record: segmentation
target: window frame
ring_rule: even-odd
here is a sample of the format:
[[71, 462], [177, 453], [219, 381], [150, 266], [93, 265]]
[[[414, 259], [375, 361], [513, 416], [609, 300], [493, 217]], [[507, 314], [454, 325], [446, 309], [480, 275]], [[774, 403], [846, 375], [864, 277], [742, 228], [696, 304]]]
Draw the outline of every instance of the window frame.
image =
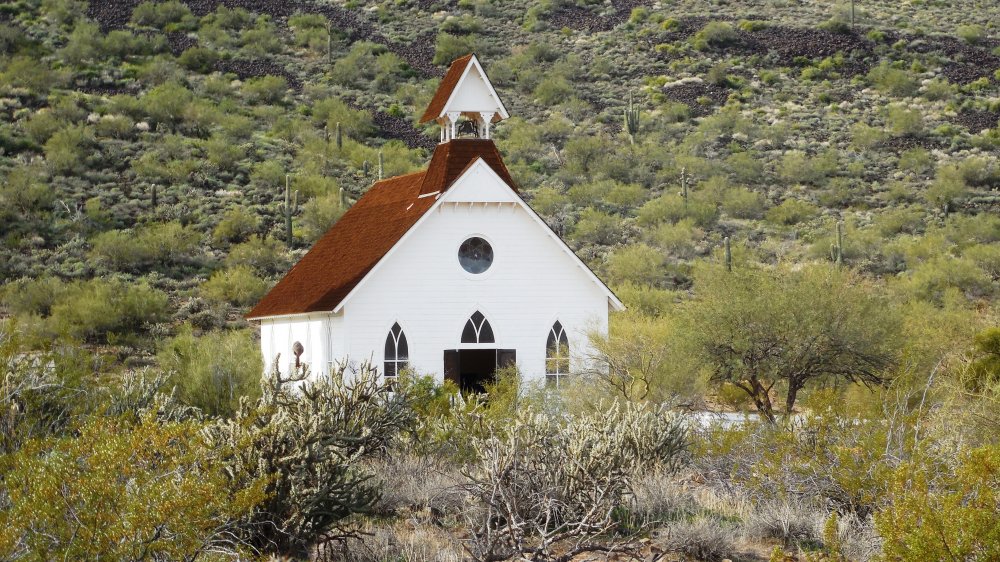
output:
[[[399, 322], [395, 321], [388, 331], [383, 352], [383, 368], [382, 375], [384, 380], [391, 385], [398, 379], [399, 373], [409, 367], [409, 343], [404, 330]], [[387, 351], [392, 350], [392, 354], [391, 358]], [[402, 345], [402, 357], [400, 357], [401, 353], [400, 345]], [[392, 346], [390, 349], [390, 342]]]
[[558, 388], [562, 379], [571, 374], [570, 363], [570, 345], [567, 331], [564, 325], [557, 319], [550, 328], [546, 336], [545, 351], [545, 368], [546, 384]]
[[[497, 340], [495, 331], [485, 314], [477, 308], [467, 319], [464, 325], [459, 338], [460, 343], [464, 345], [496, 345]], [[474, 342], [466, 339], [466, 332], [471, 326], [472, 330], [472, 334], [475, 338]], [[488, 329], [489, 340], [483, 340], [484, 329]], [[477, 314], [483, 319], [476, 326], [475, 318]]]
[[[491, 237], [479, 232], [471, 232], [458, 237], [454, 245], [452, 257], [457, 268], [461, 275], [470, 280], [482, 280], [487, 279], [492, 276], [497, 269], [498, 263], [500, 263], [501, 257], [496, 241]], [[462, 264], [459, 255], [462, 245], [471, 238], [481, 238], [489, 245], [492, 250], [493, 256], [490, 266], [484, 271], [478, 274], [467, 271]]]

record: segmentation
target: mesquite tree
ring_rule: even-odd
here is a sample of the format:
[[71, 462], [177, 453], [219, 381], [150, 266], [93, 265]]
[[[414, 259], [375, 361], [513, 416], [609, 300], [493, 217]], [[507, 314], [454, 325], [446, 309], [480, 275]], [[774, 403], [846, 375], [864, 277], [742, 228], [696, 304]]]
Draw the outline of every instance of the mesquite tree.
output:
[[799, 392], [811, 381], [822, 379], [874, 385], [882, 384], [895, 358], [894, 335], [899, 332], [898, 322], [889, 302], [857, 274], [834, 267], [819, 265], [798, 270], [779, 268], [727, 272], [717, 268], [703, 268], [695, 278], [696, 299], [686, 307], [682, 328], [677, 332], [684, 337], [702, 366], [709, 368], [713, 381], [730, 383], [746, 392], [761, 415], [773, 423], [777, 420], [771, 398], [772, 392], [785, 390], [784, 413], [791, 414]]

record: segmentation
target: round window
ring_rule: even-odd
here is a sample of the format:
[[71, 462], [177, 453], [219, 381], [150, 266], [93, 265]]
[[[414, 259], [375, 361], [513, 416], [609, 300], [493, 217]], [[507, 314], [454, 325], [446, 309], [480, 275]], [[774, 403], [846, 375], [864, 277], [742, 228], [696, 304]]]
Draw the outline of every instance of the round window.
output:
[[479, 237], [471, 237], [463, 242], [459, 249], [458, 255], [461, 266], [468, 272], [474, 274], [479, 274], [484, 272], [491, 266], [493, 259], [493, 250], [489, 243], [484, 239]]

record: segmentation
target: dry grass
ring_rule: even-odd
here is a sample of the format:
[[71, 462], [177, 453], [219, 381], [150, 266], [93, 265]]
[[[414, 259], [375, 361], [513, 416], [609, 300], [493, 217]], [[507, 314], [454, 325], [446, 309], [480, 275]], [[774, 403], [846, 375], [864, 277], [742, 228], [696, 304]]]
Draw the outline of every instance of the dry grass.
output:
[[825, 511], [810, 508], [806, 505], [787, 501], [773, 501], [759, 504], [756, 508], [747, 512], [747, 516], [744, 520], [745, 530], [749, 537], [759, 539], [778, 539], [788, 544], [794, 541], [808, 541], [817, 542], [821, 541], [823, 526], [827, 516]]
[[465, 497], [459, 486], [463, 478], [457, 468], [430, 456], [422, 457], [406, 455], [401, 457], [388, 459], [372, 465], [371, 469], [384, 484], [383, 495], [375, 507], [376, 513], [384, 515], [391, 515], [407, 511], [419, 512], [428, 511], [436, 517], [456, 514], [465, 507]]
[[710, 562], [737, 557], [739, 553], [736, 544], [736, 534], [733, 529], [717, 519], [705, 516], [700, 516], [690, 520], [676, 521], [656, 530], [653, 534], [653, 544], [669, 552], [681, 553], [699, 560]]
[[341, 545], [329, 548], [319, 553], [315, 559], [325, 562], [424, 562], [428, 561], [451, 562], [459, 562], [467, 558], [463, 549], [454, 536], [429, 522], [412, 519], [399, 522], [391, 526], [379, 526], [373, 523], [363, 531], [367, 534], [361, 539], [351, 539]]

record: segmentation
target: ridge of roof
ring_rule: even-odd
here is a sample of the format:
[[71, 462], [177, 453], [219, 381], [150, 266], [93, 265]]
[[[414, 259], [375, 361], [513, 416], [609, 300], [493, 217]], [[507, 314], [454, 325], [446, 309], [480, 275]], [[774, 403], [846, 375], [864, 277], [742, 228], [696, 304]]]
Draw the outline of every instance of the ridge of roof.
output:
[[419, 122], [422, 124], [433, 120], [440, 116], [441, 112], [461, 78], [466, 68], [474, 56], [473, 52], [468, 54], [453, 61], [437, 89], [434, 96], [426, 109]]

